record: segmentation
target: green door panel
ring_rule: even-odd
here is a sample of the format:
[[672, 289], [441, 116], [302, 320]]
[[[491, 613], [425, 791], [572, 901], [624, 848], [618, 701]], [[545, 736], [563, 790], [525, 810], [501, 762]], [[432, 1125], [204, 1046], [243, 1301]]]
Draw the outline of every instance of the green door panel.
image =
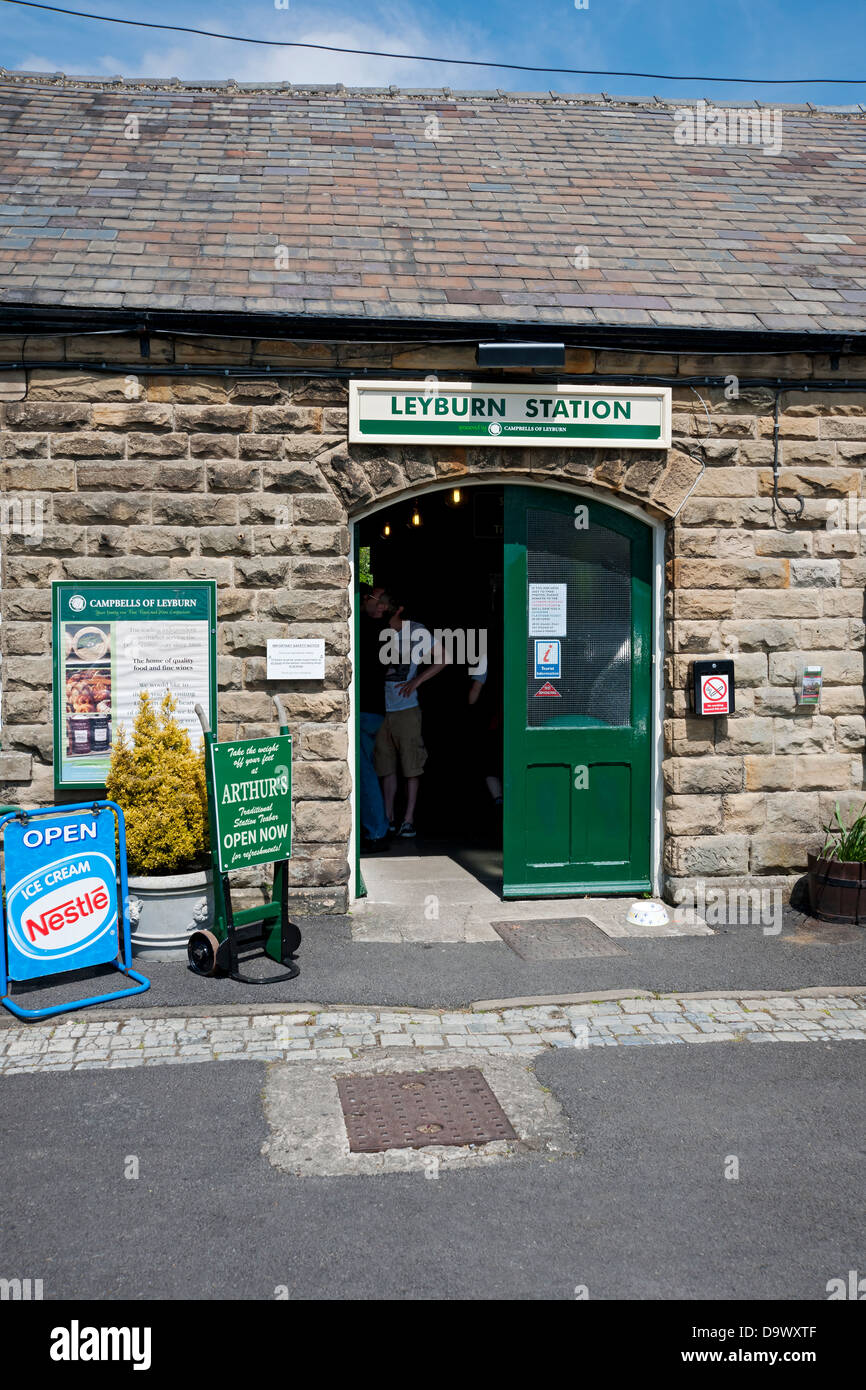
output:
[[[511, 486], [505, 488], [504, 624], [504, 892], [507, 898], [648, 890], [651, 885], [652, 528], [599, 502], [546, 489]], [[559, 640], [561, 660], [559, 676], [535, 676], [535, 641]]]
[[538, 868], [570, 862], [571, 816], [571, 768], [569, 764], [528, 764], [525, 771], [523, 810], [523, 820], [526, 827], [526, 850], [527, 862]]
[[355, 845], [354, 867], [355, 897], [365, 897], [367, 892], [361, 869], [361, 840], [362, 832], [360, 790], [360, 685], [359, 666], [360, 634], [360, 527], [356, 522], [353, 529], [354, 586], [352, 596], [353, 608], [353, 633], [355, 678], [353, 685], [355, 707], [352, 712], [354, 728], [355, 780], [355, 823], [354, 827]]

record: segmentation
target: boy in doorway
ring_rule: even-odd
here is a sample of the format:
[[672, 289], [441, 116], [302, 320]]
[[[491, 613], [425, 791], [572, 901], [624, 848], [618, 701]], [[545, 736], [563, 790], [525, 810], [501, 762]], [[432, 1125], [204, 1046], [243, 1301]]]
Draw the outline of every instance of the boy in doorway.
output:
[[442, 671], [447, 663], [441, 652], [435, 651], [431, 633], [419, 622], [404, 618], [404, 606], [392, 602], [389, 627], [399, 635], [397, 659], [385, 667], [384, 675], [385, 718], [378, 732], [374, 749], [374, 759], [376, 770], [381, 779], [386, 814], [391, 831], [396, 829], [394, 818], [398, 766], [406, 781], [406, 807], [399, 833], [402, 838], [413, 838], [416, 834], [414, 821], [420, 780], [427, 758], [427, 751], [423, 742], [421, 711], [417, 692], [419, 687]]

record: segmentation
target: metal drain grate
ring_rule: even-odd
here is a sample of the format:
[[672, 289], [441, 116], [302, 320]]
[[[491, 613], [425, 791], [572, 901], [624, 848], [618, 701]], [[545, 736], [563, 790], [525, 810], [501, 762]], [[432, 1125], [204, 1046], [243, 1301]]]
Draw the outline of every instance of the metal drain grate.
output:
[[491, 926], [511, 949], [525, 960], [574, 959], [592, 956], [607, 956], [628, 954], [623, 948], [617, 945], [588, 917], [507, 922], [492, 922]]
[[518, 1137], [478, 1067], [445, 1070], [337, 1077], [337, 1087], [352, 1152], [380, 1152], [395, 1148], [418, 1148], [430, 1145], [475, 1145]]

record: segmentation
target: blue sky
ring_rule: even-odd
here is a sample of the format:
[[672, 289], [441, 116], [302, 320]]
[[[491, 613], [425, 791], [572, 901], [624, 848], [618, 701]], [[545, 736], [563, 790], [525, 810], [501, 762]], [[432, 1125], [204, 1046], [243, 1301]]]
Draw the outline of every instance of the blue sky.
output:
[[[591, 68], [758, 77], [811, 76], [866, 77], [866, 5], [863, 0], [613, 0], [588, 0], [588, 8], [576, 9], [574, 0], [502, 0], [498, 3], [460, 3], [456, 0], [406, 0], [402, 3], [348, 3], [344, 0], [288, 0], [288, 8], [276, 8], [277, 0], [256, 0], [242, 5], [224, 0], [157, 0], [136, 8], [117, 0], [90, 0], [80, 8], [115, 16], [191, 26], [270, 39], [304, 40], [354, 47]], [[709, 82], [556, 76], [260, 47], [74, 19], [1, 3], [0, 64], [6, 68], [190, 79], [233, 77], [240, 81], [342, 82], [352, 87], [385, 85], [575, 91], [710, 98], [866, 104], [866, 86], [731, 86]], [[59, 0], [73, 8], [76, 0]]]

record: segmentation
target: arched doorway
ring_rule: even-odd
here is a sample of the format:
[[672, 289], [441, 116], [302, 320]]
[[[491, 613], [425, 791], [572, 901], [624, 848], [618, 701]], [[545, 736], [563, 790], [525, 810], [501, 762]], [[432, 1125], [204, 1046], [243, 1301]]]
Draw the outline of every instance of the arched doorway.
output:
[[[656, 753], [659, 700], [656, 691], [661, 531], [633, 508], [619, 508], [573, 489], [482, 480], [412, 494], [371, 511], [355, 523], [355, 579], [368, 563], [374, 581], [409, 599], [413, 619], [467, 643], [447, 671], [423, 687], [424, 725], [436, 758], [419, 801], [419, 839], [472, 841], [466, 817], [486, 835], [491, 821], [477, 818], [496, 770], [491, 754], [491, 730], [499, 741], [502, 780], [500, 890], [504, 897], [553, 897], [651, 890], [657, 887], [658, 830]], [[486, 624], [490, 673], [482, 696], [488, 716], [464, 728], [474, 633]], [[443, 822], [442, 806], [450, 802], [454, 814]]]

